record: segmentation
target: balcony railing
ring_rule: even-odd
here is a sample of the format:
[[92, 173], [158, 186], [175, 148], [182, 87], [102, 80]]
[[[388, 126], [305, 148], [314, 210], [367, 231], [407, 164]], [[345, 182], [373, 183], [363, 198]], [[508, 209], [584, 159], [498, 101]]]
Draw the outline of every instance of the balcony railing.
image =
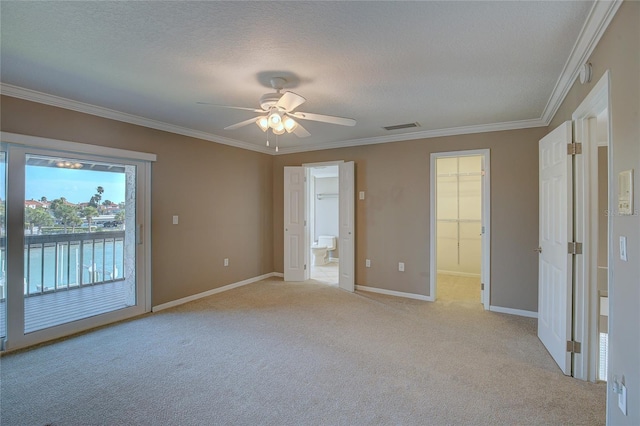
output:
[[[124, 280], [124, 247], [125, 231], [106, 231], [77, 234], [66, 234], [25, 236], [24, 255], [24, 294], [28, 297], [100, 284]], [[5, 254], [3, 249], [2, 253], [2, 280], [4, 284], [5, 272]], [[3, 284], [1, 295], [2, 300], [6, 297], [6, 285]], [[5, 247], [4, 241], [0, 241], [1, 247]]]

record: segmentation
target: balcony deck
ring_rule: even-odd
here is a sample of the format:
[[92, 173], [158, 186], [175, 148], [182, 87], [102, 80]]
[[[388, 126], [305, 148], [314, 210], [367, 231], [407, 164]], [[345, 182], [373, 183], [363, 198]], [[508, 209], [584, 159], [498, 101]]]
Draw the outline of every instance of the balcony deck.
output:
[[[107, 283], [40, 295], [25, 297], [25, 333], [27, 333], [78, 320], [127, 307], [125, 303], [125, 292], [123, 280]], [[1, 300], [0, 305], [0, 330], [6, 330], [6, 300]]]

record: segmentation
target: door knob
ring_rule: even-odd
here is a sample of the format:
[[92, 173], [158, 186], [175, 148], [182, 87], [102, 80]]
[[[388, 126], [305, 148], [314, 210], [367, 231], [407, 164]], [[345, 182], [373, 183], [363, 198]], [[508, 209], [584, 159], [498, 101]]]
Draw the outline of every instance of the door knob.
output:
[[535, 252], [542, 253], [542, 248], [540, 247], [536, 247], [538, 248], [534, 249]]

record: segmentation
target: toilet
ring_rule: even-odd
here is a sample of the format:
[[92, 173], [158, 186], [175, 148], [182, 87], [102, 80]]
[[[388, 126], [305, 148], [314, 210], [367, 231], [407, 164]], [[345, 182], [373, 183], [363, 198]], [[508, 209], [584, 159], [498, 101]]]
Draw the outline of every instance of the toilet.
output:
[[327, 264], [329, 261], [329, 251], [335, 250], [336, 246], [336, 236], [318, 236], [318, 242], [313, 244], [311, 248], [313, 256], [313, 265], [319, 266]]

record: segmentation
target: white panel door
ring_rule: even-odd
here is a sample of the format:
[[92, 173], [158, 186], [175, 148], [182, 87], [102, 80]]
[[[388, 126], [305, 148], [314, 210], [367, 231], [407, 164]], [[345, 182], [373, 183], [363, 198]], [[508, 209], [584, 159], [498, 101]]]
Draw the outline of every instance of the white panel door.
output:
[[308, 277], [308, 273], [306, 267], [305, 254], [308, 249], [305, 240], [305, 200], [306, 194], [305, 171], [305, 167], [284, 167], [284, 281], [305, 281]]
[[355, 193], [354, 162], [347, 162], [339, 164], [339, 251], [340, 255], [339, 266], [339, 287], [352, 293], [355, 289], [355, 276], [354, 278], [355, 262], [354, 256], [355, 248]]
[[572, 312], [572, 256], [568, 252], [568, 244], [572, 236], [572, 157], [567, 154], [567, 144], [571, 143], [572, 123], [568, 120], [539, 141], [539, 242], [541, 251], [539, 255], [538, 327], [538, 336], [565, 375], [571, 375], [571, 355], [567, 350], [567, 341], [571, 340]]

